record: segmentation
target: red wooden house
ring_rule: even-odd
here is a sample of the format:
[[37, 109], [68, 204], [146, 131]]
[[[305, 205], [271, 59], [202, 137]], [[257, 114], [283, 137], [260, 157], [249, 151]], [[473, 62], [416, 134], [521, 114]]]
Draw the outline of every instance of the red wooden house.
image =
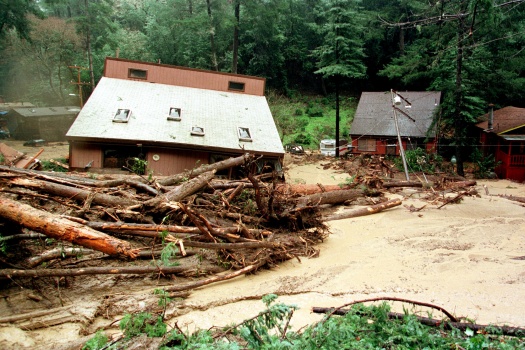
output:
[[[352, 140], [352, 152], [358, 154], [399, 155], [400, 151], [394, 117], [394, 105], [391, 92], [363, 92], [360, 99], [349, 133]], [[416, 92], [398, 92], [404, 99], [396, 107], [399, 130], [404, 150], [422, 148], [435, 153], [437, 141], [435, 130], [432, 126], [434, 115], [438, 109], [441, 97], [441, 92], [430, 91]]]
[[483, 121], [476, 125], [480, 131], [480, 140], [482, 149], [484, 155], [493, 155], [498, 165], [495, 170], [498, 177], [502, 179], [509, 179], [522, 182], [525, 181], [525, 108], [519, 108], [510, 106], [494, 111], [491, 109], [488, 113], [482, 116]]
[[279, 170], [284, 150], [265, 96], [265, 78], [185, 68], [181, 67], [113, 58], [107, 58], [105, 62], [104, 75], [66, 135], [70, 145], [70, 168], [83, 169], [88, 165], [91, 171], [98, 169], [121, 169], [131, 160], [138, 158], [147, 161], [147, 172], [156, 175], [172, 175], [202, 164], [210, 164], [227, 158], [249, 153], [261, 156], [261, 161]]

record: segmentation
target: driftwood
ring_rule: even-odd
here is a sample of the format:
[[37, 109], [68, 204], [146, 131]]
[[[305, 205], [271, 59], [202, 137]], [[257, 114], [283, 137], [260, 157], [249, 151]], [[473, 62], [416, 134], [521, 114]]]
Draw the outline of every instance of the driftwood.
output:
[[133, 258], [136, 253], [128, 242], [122, 241], [103, 233], [59, 217], [55, 215], [36, 209], [30, 206], [4, 197], [0, 197], [0, 217], [13, 221], [33, 231], [42, 233], [49, 237], [67, 241], [89, 248], [95, 249], [110, 255], [124, 255]]
[[350, 188], [347, 186], [332, 185], [314, 184], [281, 184], [277, 186], [275, 190], [277, 194], [286, 195], [311, 195], [311, 194], [327, 192], [344, 190]]
[[205, 172], [198, 176], [184, 183], [175, 189], [167, 193], [161, 195], [153, 199], [147, 201], [142, 204], [146, 207], [153, 207], [158, 209], [163, 203], [168, 202], [175, 202], [179, 201], [203, 188], [214, 176], [215, 170]]
[[256, 270], [260, 266], [264, 265], [265, 261], [263, 261], [256, 264], [250, 265], [231, 273], [224, 275], [218, 275], [199, 281], [181, 286], [177, 286], [165, 287], [163, 291], [170, 292], [178, 292], [195, 289], [206, 285], [231, 279], [251, 272]]
[[195, 169], [186, 171], [186, 172], [169, 177], [164, 179], [158, 180], [158, 184], [165, 186], [175, 185], [181, 182], [185, 179], [189, 178], [193, 178], [204, 173], [213, 171], [215, 172], [241, 165], [245, 163], [250, 157], [248, 153], [243, 155], [235, 158], [231, 158], [218, 162], [211, 164], [206, 165], [202, 165]]
[[18, 178], [11, 181], [11, 184], [28, 188], [54, 195], [72, 199], [80, 202], [84, 202], [89, 199], [95, 204], [111, 207], [123, 208], [139, 204], [140, 202], [124, 198], [91, 191], [49, 182], [45, 181]]
[[33, 256], [27, 260], [27, 266], [32, 268], [50, 260], [68, 257], [73, 257], [85, 255], [89, 255], [95, 253], [95, 251], [90, 249], [70, 248], [56, 248], [45, 252], [37, 256]]
[[310, 205], [337, 204], [342, 203], [347, 201], [354, 200], [357, 198], [365, 196], [365, 191], [361, 190], [342, 190], [341, 189], [328, 192], [319, 193], [308, 195], [302, 196], [297, 200], [297, 204], [296, 208], [301, 208]]
[[419, 181], [393, 181], [389, 182], [384, 182], [383, 185], [384, 188], [399, 187], [423, 187], [423, 183]]
[[399, 199], [392, 200], [375, 205], [369, 207], [357, 209], [324, 217], [324, 221], [331, 221], [369, 215], [377, 213], [382, 211], [388, 209], [401, 205], [402, 201]]
[[521, 197], [510, 195], [497, 195], [500, 197], [505, 198], [509, 200], [516, 201], [521, 203], [525, 203], [525, 197]]
[[71, 269], [29, 269], [25, 270], [9, 269], [4, 269], [0, 270], [0, 277], [51, 277], [62, 276], [66, 277], [71, 276], [94, 275], [105, 274], [148, 274], [152, 273], [169, 274], [181, 274], [186, 273], [194, 268], [179, 266], [131, 266], [123, 267], [120, 266], [116, 267], [91, 267]]

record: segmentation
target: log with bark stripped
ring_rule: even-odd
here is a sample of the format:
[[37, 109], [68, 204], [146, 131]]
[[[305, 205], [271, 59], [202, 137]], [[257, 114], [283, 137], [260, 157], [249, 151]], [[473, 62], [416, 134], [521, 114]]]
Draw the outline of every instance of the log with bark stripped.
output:
[[136, 254], [136, 250], [132, 249], [131, 245], [127, 242], [117, 239], [106, 234], [73, 222], [50, 213], [34, 208], [30, 206], [4, 197], [0, 197], [0, 217], [15, 222], [20, 225], [33, 231], [42, 233], [49, 237], [74, 243], [81, 246], [97, 250], [110, 255], [123, 255], [134, 258]]

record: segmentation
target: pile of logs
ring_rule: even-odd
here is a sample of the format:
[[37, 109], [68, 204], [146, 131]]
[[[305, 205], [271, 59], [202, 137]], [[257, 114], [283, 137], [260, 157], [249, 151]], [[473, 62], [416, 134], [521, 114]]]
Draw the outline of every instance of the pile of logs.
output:
[[[0, 278], [63, 276], [75, 276], [93, 274], [139, 274], [156, 273], [162, 275], [201, 276], [205, 274], [215, 274], [190, 285], [175, 285], [166, 290], [178, 291], [237, 276], [290, 259], [317, 256], [315, 245], [327, 237], [328, 231], [324, 221], [369, 214], [401, 204], [400, 200], [379, 203], [375, 206], [342, 215], [322, 215], [324, 206], [344, 203], [365, 196], [381, 196], [378, 192], [339, 186], [307, 185], [291, 185], [279, 180], [275, 174], [255, 175], [256, 160], [253, 155], [246, 154], [239, 157], [200, 167], [184, 173], [162, 178], [147, 178], [135, 175], [98, 179], [81, 174], [44, 172], [0, 166], [0, 217], [2, 221], [0, 243], [7, 255], [0, 257]], [[20, 243], [35, 240], [51, 239], [69, 244], [47, 250], [35, 249], [29, 244], [22, 249]], [[241, 167], [247, 177], [241, 180], [219, 180], [214, 176], [216, 172], [234, 167]], [[109, 256], [120, 264], [113, 266], [80, 267], [82, 262], [101, 256]], [[196, 250], [209, 258], [210, 264], [203, 267], [184, 263], [184, 258], [195, 255]], [[150, 259], [143, 264], [126, 265], [127, 260]], [[75, 263], [63, 264], [78, 258], [80, 250], [83, 258]]]

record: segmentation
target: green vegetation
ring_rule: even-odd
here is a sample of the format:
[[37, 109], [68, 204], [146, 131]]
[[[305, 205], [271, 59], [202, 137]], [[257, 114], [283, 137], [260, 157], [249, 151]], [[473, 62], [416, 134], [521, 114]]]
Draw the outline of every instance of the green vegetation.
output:
[[[489, 327], [490, 334], [486, 333], [475, 334], [472, 330], [468, 329], [464, 332], [457, 329], [446, 329], [444, 322], [438, 327], [424, 326], [415, 316], [406, 310], [402, 319], [389, 319], [390, 306], [386, 304], [367, 306], [360, 304], [353, 305], [345, 316], [325, 316], [321, 321], [306, 328], [300, 333], [290, 330], [290, 321], [297, 307], [275, 302], [278, 296], [271, 294], [262, 298], [266, 308], [254, 317], [237, 324], [218, 330], [199, 330], [190, 334], [185, 334], [177, 327], [169, 332], [161, 316], [155, 317], [148, 313], [128, 314], [120, 321], [120, 328], [124, 331], [125, 341], [142, 334], [152, 337], [163, 337], [162, 345], [158, 348], [163, 350], [178, 349], [297, 349], [305, 350], [330, 349], [465, 349], [473, 350], [482, 349], [525, 349], [525, 334], [515, 337], [503, 336], [496, 327]], [[98, 331], [94, 338], [87, 342], [83, 349], [93, 350], [107, 348], [107, 338]], [[118, 341], [108, 348], [118, 347]]]
[[[424, 149], [420, 148], [415, 148], [417, 149], [405, 151], [405, 156], [409, 172], [424, 172], [429, 174], [433, 174], [436, 170], [436, 169], [441, 168], [442, 162], [443, 164], [443, 159], [440, 155], [432, 153], [427, 153]], [[404, 170], [401, 157], [394, 158], [394, 163], [399, 170], [402, 171]]]
[[[335, 102], [332, 98], [328, 98], [316, 96], [297, 96], [291, 99], [286, 98], [282, 97], [273, 97], [269, 99], [270, 107], [280, 134], [283, 144], [299, 144], [308, 149], [318, 149], [320, 140], [329, 138], [330, 139], [335, 138]], [[340, 113], [340, 132], [341, 138], [348, 138], [350, 124], [353, 119], [357, 105], [357, 98], [353, 97], [347, 97], [341, 100]]]
[[[47, 160], [43, 160], [42, 162], [41, 160], [42, 170], [46, 171], [63, 172], [69, 171], [65, 168], [58, 165], [57, 164]], [[67, 159], [63, 158], [59, 158], [61, 159], [56, 159], [56, 161], [64, 164], [67, 165], [68, 163]]]
[[476, 178], [480, 179], [493, 177], [495, 169], [499, 164], [495, 159], [494, 155], [484, 156], [478, 148], [474, 148], [473, 153], [472, 151], [471, 158], [473, 163], [475, 167], [474, 174]]

